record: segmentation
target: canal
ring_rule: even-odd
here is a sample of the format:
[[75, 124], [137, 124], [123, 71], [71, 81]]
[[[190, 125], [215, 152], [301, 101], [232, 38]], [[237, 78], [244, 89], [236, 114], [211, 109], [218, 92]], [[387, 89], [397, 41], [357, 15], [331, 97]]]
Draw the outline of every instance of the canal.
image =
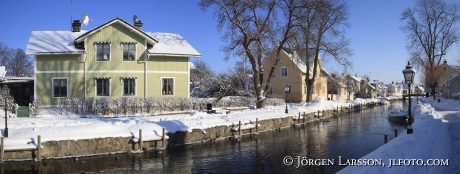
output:
[[[247, 135], [238, 140], [222, 140], [214, 142], [198, 143], [190, 145], [176, 146], [162, 153], [150, 151], [139, 154], [116, 154], [75, 159], [46, 160], [37, 165], [29, 162], [9, 162], [2, 164], [0, 169], [2, 173], [130, 173], [334, 173], [345, 167], [339, 165], [339, 155], [342, 159], [358, 159], [371, 152], [384, 144], [384, 134], [388, 135], [389, 142], [394, 138], [394, 129], [398, 128], [398, 134], [405, 133], [405, 126], [389, 122], [386, 117], [393, 107], [400, 108], [406, 108], [406, 103], [399, 101], [394, 101], [388, 106], [377, 106], [360, 111], [327, 118], [323, 121], [312, 122], [299, 126], [259, 133], [258, 135]], [[322, 167], [313, 165], [298, 167], [298, 156], [310, 159], [333, 159], [334, 165]], [[293, 164], [289, 167], [282, 162], [288, 156], [293, 157]]]

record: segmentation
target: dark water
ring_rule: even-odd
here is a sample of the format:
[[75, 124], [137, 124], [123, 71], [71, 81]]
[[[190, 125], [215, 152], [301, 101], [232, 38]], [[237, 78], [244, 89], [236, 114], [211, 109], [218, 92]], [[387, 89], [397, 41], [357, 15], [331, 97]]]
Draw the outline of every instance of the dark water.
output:
[[[405, 103], [398, 101], [393, 101], [391, 105], [385, 106], [377, 106], [358, 112], [327, 118], [325, 122], [312, 122], [302, 126], [292, 127], [274, 131], [264, 132], [257, 135], [251, 135], [243, 136], [239, 141], [226, 139], [212, 143], [208, 142], [174, 147], [162, 153], [151, 151], [132, 155], [121, 154], [82, 158], [78, 162], [71, 159], [59, 160], [49, 160], [44, 164], [30, 164], [30, 162], [7, 162], [1, 166], [2, 173], [144, 173], [335, 173], [346, 166], [339, 166], [339, 155], [343, 159], [358, 159], [384, 144], [384, 134], [388, 134], [388, 140], [394, 139], [394, 128], [398, 127], [398, 134], [405, 132], [404, 125], [395, 124], [390, 122], [386, 118], [392, 107], [405, 108]], [[334, 165], [324, 167], [314, 166], [301, 166], [297, 169], [297, 155], [311, 159], [334, 159]], [[287, 155], [294, 158], [294, 164], [290, 166], [283, 165], [283, 160]]]

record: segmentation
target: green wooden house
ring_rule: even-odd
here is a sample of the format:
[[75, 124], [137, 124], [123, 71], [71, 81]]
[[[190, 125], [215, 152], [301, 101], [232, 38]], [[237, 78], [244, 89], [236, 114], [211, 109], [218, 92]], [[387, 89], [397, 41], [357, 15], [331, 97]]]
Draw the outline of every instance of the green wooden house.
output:
[[78, 97], [82, 98], [119, 97], [189, 97], [190, 67], [190, 58], [202, 56], [187, 41], [177, 34], [149, 32], [142, 30], [142, 24], [139, 20], [131, 24], [119, 18], [115, 18], [86, 32], [81, 30], [81, 23], [76, 19], [72, 24], [72, 31], [32, 31], [25, 53], [34, 56], [34, 75], [35, 79], [34, 90], [34, 98], [42, 100], [44, 105], [55, 106], [57, 99]]

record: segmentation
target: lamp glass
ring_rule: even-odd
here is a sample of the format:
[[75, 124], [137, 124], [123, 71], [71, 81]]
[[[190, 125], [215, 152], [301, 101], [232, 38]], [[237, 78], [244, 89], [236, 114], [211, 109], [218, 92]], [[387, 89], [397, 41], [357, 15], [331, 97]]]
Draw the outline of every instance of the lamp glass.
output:
[[3, 96], [7, 96], [9, 91], [8, 86], [6, 85], [4, 85], [2, 91]]

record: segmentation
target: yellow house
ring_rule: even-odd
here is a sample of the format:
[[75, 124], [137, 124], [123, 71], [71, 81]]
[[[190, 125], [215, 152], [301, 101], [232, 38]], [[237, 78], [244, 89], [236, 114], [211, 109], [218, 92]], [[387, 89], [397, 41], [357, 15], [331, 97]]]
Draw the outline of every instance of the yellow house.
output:
[[[272, 77], [271, 84], [270, 83], [271, 88], [268, 94], [275, 94], [280, 96], [285, 97], [284, 89], [285, 85], [291, 85], [291, 92], [287, 96], [287, 100], [293, 102], [300, 102], [306, 100], [306, 85], [305, 81], [306, 71], [306, 61], [298, 56], [295, 52], [288, 48], [283, 47], [280, 53], [280, 61]], [[329, 75], [322, 66], [321, 59], [319, 60], [317, 71], [318, 74], [314, 82], [312, 98], [313, 99], [320, 96], [326, 99], [327, 97], [327, 79]], [[274, 60], [273, 57], [269, 57], [264, 63], [265, 78], [267, 78], [269, 71]], [[312, 78], [313, 67], [311, 65], [309, 69], [310, 73], [310, 78]]]

